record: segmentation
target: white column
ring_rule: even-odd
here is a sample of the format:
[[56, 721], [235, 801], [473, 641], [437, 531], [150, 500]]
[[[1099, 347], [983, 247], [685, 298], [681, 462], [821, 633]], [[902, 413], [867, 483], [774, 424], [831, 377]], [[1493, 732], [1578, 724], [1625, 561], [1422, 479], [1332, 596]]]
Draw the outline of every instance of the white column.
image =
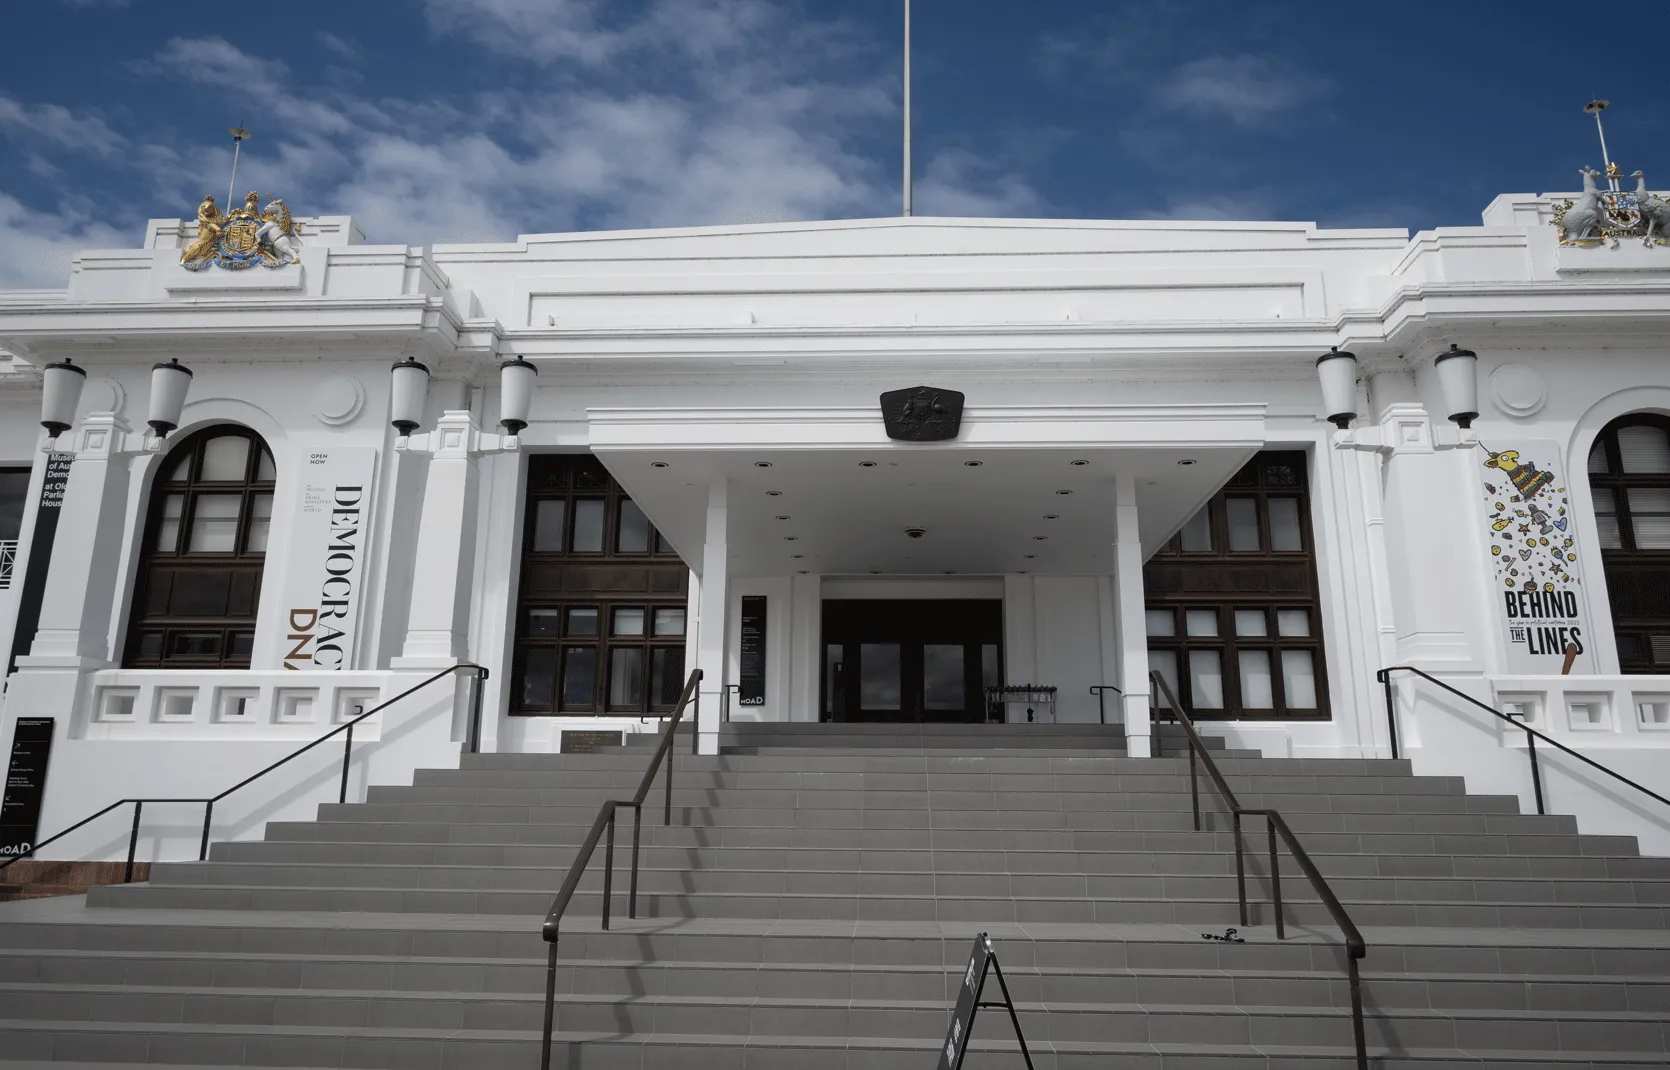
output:
[[720, 717], [725, 678], [728, 601], [728, 481], [719, 477], [710, 485], [700, 583], [700, 616], [697, 643], [697, 666], [703, 674], [699, 687], [700, 707], [698, 750], [702, 754], [718, 754]]
[[790, 577], [790, 635], [788, 700], [784, 720], [817, 722], [821, 719], [822, 699], [819, 690], [823, 665], [821, 638], [821, 576], [814, 574], [802, 575], [796, 574]]
[[19, 658], [19, 668], [102, 668], [112, 664], [109, 634], [118, 591], [127, 523], [126, 510], [129, 481], [129, 455], [120, 450], [129, 429], [114, 413], [89, 413], [81, 427], [75, 459], [70, 466], [44, 593], [37, 633], [28, 656]]
[[1116, 613], [1119, 639], [1122, 698], [1128, 753], [1134, 757], [1148, 757], [1152, 754], [1143, 575], [1143, 558], [1140, 540], [1134, 479], [1120, 476], [1115, 488], [1115, 583], [1117, 602]]
[[476, 524], [476, 460], [470, 455], [476, 428], [468, 410], [447, 410], [437, 422], [429, 440], [436, 445], [428, 467], [415, 553], [408, 628], [402, 654], [390, 660], [392, 669], [440, 669], [469, 657], [468, 619]]

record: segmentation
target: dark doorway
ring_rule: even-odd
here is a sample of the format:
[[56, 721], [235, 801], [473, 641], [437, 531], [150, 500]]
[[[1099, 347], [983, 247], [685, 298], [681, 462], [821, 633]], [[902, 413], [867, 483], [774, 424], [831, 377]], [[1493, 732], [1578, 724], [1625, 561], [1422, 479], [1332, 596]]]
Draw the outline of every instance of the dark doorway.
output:
[[996, 600], [866, 600], [824, 600], [822, 626], [824, 653], [821, 720], [834, 721], [973, 723], [987, 720], [983, 688], [1001, 683], [1002, 601]]

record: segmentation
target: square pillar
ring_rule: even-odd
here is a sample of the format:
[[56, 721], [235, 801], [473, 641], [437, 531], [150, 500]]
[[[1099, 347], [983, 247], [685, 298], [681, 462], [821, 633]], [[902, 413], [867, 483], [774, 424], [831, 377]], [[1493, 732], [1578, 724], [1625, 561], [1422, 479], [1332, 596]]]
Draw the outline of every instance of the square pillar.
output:
[[710, 483], [699, 593], [700, 616], [697, 643], [697, 667], [703, 672], [699, 687], [698, 751], [702, 754], [717, 754], [724, 692], [728, 627], [728, 481], [721, 478]]
[[391, 668], [438, 670], [469, 658], [468, 619], [476, 524], [477, 464], [471, 450], [476, 434], [472, 413], [466, 410], [446, 410], [429, 438], [434, 447], [427, 473], [415, 552], [407, 632], [401, 655], [391, 659]]
[[1117, 479], [1115, 491], [1115, 611], [1119, 641], [1120, 685], [1128, 752], [1133, 757], [1151, 757], [1151, 728], [1142, 555], [1134, 479], [1122, 476]]

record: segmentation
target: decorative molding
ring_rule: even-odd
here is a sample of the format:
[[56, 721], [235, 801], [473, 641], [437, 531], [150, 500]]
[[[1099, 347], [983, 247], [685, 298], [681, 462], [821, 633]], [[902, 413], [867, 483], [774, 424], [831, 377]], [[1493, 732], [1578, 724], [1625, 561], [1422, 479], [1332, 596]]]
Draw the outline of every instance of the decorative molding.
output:
[[313, 395], [313, 416], [326, 426], [339, 427], [352, 423], [362, 411], [365, 403], [365, 390], [359, 380], [352, 376], [337, 376], [326, 380], [317, 387]]
[[1515, 417], [1531, 417], [1545, 407], [1547, 396], [1546, 384], [1541, 374], [1532, 368], [1519, 364], [1509, 363], [1498, 366], [1488, 377], [1488, 392], [1492, 403], [1504, 414]]

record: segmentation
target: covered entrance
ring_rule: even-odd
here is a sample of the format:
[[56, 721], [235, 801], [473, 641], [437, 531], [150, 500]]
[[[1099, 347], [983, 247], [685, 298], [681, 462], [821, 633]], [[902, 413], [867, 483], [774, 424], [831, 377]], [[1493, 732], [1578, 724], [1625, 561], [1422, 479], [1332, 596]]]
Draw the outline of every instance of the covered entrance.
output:
[[822, 602], [823, 669], [821, 721], [975, 723], [987, 720], [983, 688], [1001, 683], [1002, 600], [970, 599], [898, 600], [872, 599], [833, 599]]

